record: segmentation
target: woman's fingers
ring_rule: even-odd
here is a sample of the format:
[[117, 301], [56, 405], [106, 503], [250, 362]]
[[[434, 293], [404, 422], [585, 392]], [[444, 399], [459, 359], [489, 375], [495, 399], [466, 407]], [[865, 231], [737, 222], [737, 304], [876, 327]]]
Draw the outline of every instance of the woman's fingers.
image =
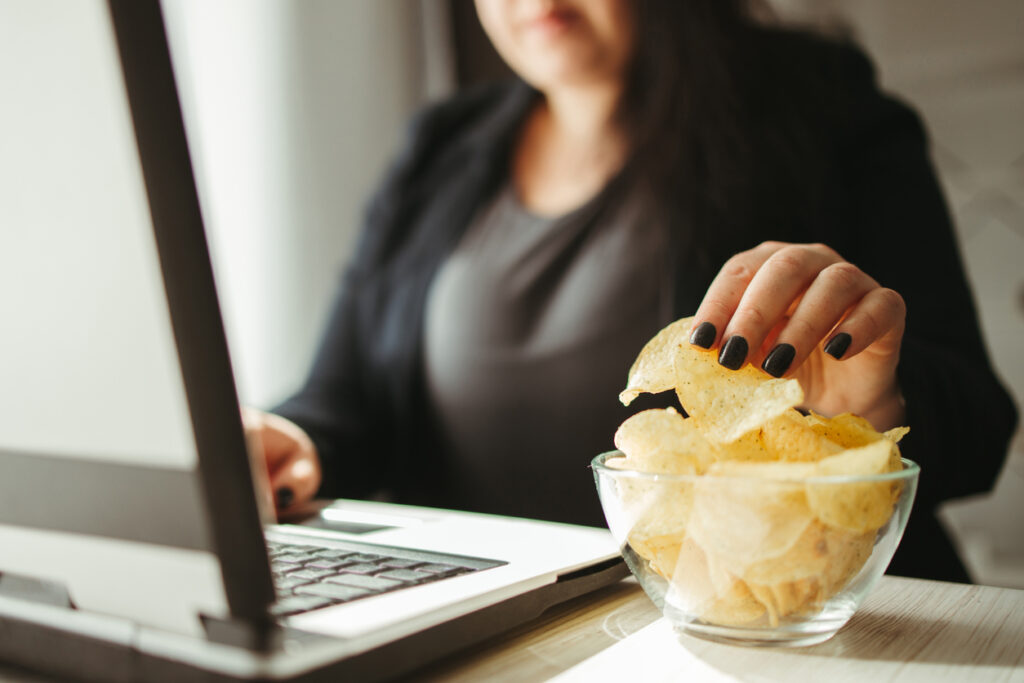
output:
[[823, 245], [797, 245], [769, 242], [734, 257], [723, 268], [710, 287], [696, 315], [694, 333], [690, 341], [710, 349], [711, 344], [702, 344], [710, 337], [709, 326], [714, 325], [716, 331], [721, 331], [720, 363], [731, 369], [739, 369], [751, 356], [758, 361], [763, 342], [780, 331], [780, 325], [793, 310], [805, 291], [826, 268], [843, 260], [834, 251]]
[[865, 295], [839, 324], [824, 345], [824, 351], [838, 360], [851, 358], [873, 345], [884, 345], [878, 350], [893, 354], [898, 351], [905, 325], [906, 306], [902, 296], [892, 289], [877, 286]]
[[708, 349], [719, 344], [719, 363], [731, 369], [739, 369], [748, 361], [760, 364], [766, 372], [778, 377], [801, 365], [818, 344], [824, 344], [824, 350], [835, 358], [850, 358], [891, 333], [897, 347], [902, 333], [905, 309], [902, 299], [896, 292], [883, 288], [865, 273], [825, 245], [766, 242], [729, 260], [715, 278], [695, 316], [690, 342]]
[[[878, 284], [856, 267], [844, 261], [838, 261], [827, 266], [817, 273], [813, 280], [803, 293], [791, 315], [778, 332], [764, 358], [761, 367], [766, 372], [776, 377], [781, 377], [792, 367], [799, 367], [811, 352], [836, 326], [846, 313], [871, 292], [878, 288]], [[834, 348], [843, 343], [843, 336], [835, 342]]]
[[719, 339], [740, 303], [744, 293], [758, 271], [768, 258], [774, 253], [788, 245], [780, 242], [765, 242], [752, 249], [735, 255], [726, 262], [709, 287], [700, 306], [694, 315], [694, 325], [689, 342], [704, 348], [712, 348]]
[[273, 414], [246, 408], [243, 412], [243, 419], [247, 430], [254, 432], [266, 463], [270, 494], [277, 510], [282, 511], [311, 499], [319, 488], [322, 476], [319, 460], [315, 447], [308, 435], [299, 427], [287, 419]]
[[296, 450], [287, 455], [270, 473], [270, 481], [276, 507], [281, 512], [297, 504], [305, 502], [313, 498], [319, 488], [321, 475], [318, 461], [314, 452], [307, 450]]
[[[772, 253], [751, 280], [725, 330], [718, 362], [731, 369], [738, 369], [749, 359], [758, 362], [762, 345], [769, 334], [784, 318], [812, 283], [841, 259], [834, 251], [820, 245], [788, 245]], [[788, 329], [794, 323], [791, 319], [783, 329]]]

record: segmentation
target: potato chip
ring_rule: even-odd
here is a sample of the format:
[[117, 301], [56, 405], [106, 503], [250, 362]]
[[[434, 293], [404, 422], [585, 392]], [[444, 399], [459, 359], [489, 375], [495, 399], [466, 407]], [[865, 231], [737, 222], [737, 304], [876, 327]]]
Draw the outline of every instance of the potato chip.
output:
[[[639, 554], [649, 560], [653, 557], [654, 549], [662, 541], [653, 541], [661, 537], [673, 536], [680, 540], [686, 533], [692, 505], [692, 483], [638, 477], [614, 478], [616, 507], [605, 507], [607, 523], [617, 538], [626, 538]], [[615, 469], [633, 469], [623, 467], [624, 458], [612, 458], [605, 463]]]
[[617, 448], [626, 454], [628, 464], [634, 468], [646, 472], [676, 474], [695, 474], [704, 472], [715, 459], [712, 447], [704, 438], [691, 420], [686, 420], [672, 407], [663, 409], [652, 409], [636, 413], [621, 424], [614, 436], [614, 442]]
[[776, 626], [783, 619], [819, 611], [827, 599], [843, 588], [862, 567], [870, 555], [875, 534], [857, 534], [832, 528], [816, 521], [809, 526], [794, 545], [782, 556], [750, 565], [741, 576], [754, 597], [764, 605], [771, 625]]
[[815, 519], [807, 526], [793, 545], [785, 552], [775, 557], [763, 559], [750, 564], [741, 571], [742, 578], [751, 583], [770, 585], [796, 581], [821, 574], [829, 565], [829, 528]]
[[[708, 469], [708, 474], [717, 477], [730, 477], [751, 478], [757, 480], [764, 480], [787, 481], [797, 483], [801, 480], [815, 475], [818, 471], [814, 463], [771, 461], [750, 461], [722, 460], [711, 465]], [[749, 483], [753, 485], [759, 485], [757, 481]]]
[[629, 491], [624, 493], [622, 510], [628, 530], [627, 537], [635, 548], [645, 547], [651, 544], [653, 539], [665, 537], [675, 537], [681, 539], [689, 526], [693, 500], [692, 485], [682, 482], [668, 482], [645, 480], [637, 480], [629, 483]]
[[910, 428], [906, 426], [901, 426], [890, 429], [883, 433], [883, 436], [894, 443], [898, 443], [910, 430]]
[[883, 473], [889, 471], [889, 451], [892, 443], [885, 439], [880, 439], [863, 446], [849, 449], [823, 459], [816, 463], [817, 476], [868, 476]]
[[677, 346], [684, 343], [689, 345], [688, 340], [693, 317], [678, 320], [663, 328], [645, 345], [629, 370], [626, 389], [619, 394], [620, 401], [627, 406], [641, 393], [659, 393], [673, 389], [675, 384], [674, 358]]
[[761, 441], [770, 457], [776, 460], [813, 462], [842, 451], [843, 447], [826, 437], [820, 430], [809, 424], [797, 410], [788, 410], [765, 424], [761, 430]]
[[729, 443], [717, 444], [714, 453], [716, 461], [763, 462], [773, 460], [774, 456], [766, 448], [762, 440], [760, 430], [756, 430], [747, 433], [736, 440]]
[[883, 438], [865, 418], [848, 413], [844, 413], [831, 418], [827, 418], [812, 412], [805, 417], [806, 423], [817, 433], [845, 449], [855, 448], [866, 445]]
[[685, 536], [681, 534], [667, 534], [659, 536], [645, 536], [641, 534], [630, 535], [629, 540], [630, 545], [638, 555], [648, 560], [653, 570], [667, 580], [671, 581], [675, 574]]
[[807, 467], [804, 463], [758, 463], [718, 462], [694, 484], [693, 507], [687, 532], [708, 554], [720, 557], [729, 569], [740, 572], [753, 563], [781, 555], [794, 545], [809, 524], [813, 521], [802, 482], [789, 480], [792, 475], [738, 478], [713, 476], [718, 471], [777, 472], [781, 469]]
[[[815, 515], [823, 522], [831, 526], [859, 533], [876, 530], [885, 524], [893, 512], [894, 496], [894, 482], [812, 482], [806, 484], [807, 501]], [[863, 447], [850, 449], [822, 460], [816, 464], [819, 476], [846, 476], [853, 477], [879, 474], [890, 471], [892, 443], [886, 439], [880, 439]]]
[[792, 379], [774, 379], [758, 369], [748, 365], [736, 371], [730, 370], [719, 364], [715, 352], [684, 343], [677, 347], [674, 360], [676, 392], [682, 406], [689, 416], [696, 421], [707, 439], [715, 443], [733, 442], [801, 403], [804, 399], [803, 392], [798, 382]]
[[844, 588], [866, 563], [872, 552], [876, 536], [875, 531], [858, 534], [837, 529], [828, 528], [826, 534], [827, 551], [829, 560], [822, 577], [827, 595], [831, 596]]
[[667, 601], [683, 611], [696, 616], [706, 622], [719, 625], [752, 625], [765, 615], [765, 607], [754, 598], [744, 581], [724, 570], [713, 561], [709, 562], [707, 554], [692, 538], [686, 538], [680, 548], [677, 565], [679, 569], [673, 576]]
[[[678, 547], [686, 533], [692, 505], [692, 484], [685, 481], [670, 481], [638, 477], [617, 479], [615, 483], [619, 505], [613, 508], [605, 508], [609, 525], [617, 536], [626, 538], [637, 553], [646, 559], [664, 566], [672, 564], [665, 560], [667, 551], [671, 555], [671, 546]], [[605, 464], [615, 469], [635, 469], [628, 458], [609, 458]]]
[[848, 413], [844, 413], [831, 418], [826, 418], [813, 412], [805, 418], [812, 429], [846, 449], [860, 447], [885, 438], [893, 444], [890, 454], [889, 472], [901, 469], [901, 455], [897, 444], [909, 431], [909, 427], [898, 427], [881, 434], [875, 430], [869, 421], [862, 417]]
[[818, 611], [822, 607], [825, 597], [820, 580], [816, 577], [809, 577], [798, 581], [786, 582], [770, 585], [763, 585], [747, 582], [747, 586], [754, 598], [764, 606], [768, 617], [769, 627], [777, 627], [783, 619]]

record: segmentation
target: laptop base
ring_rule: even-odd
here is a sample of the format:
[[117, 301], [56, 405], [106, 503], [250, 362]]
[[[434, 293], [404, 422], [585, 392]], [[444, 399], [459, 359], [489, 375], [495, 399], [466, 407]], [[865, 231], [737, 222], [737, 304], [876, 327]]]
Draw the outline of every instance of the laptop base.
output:
[[535, 619], [554, 606], [616, 582], [629, 575], [622, 559], [616, 558], [560, 577], [556, 582], [456, 618], [438, 626], [368, 650], [332, 659], [330, 650], [351, 651], [353, 643], [315, 634], [284, 630], [281, 649], [263, 654], [194, 639], [181, 650], [181, 636], [170, 636], [184, 657], [169, 657], [156, 651], [162, 635], [138, 627], [125, 620], [0, 596], [0, 660], [40, 672], [84, 680], [116, 682], [141, 681], [313, 681], [346, 679], [369, 681], [389, 679], [411, 671]]

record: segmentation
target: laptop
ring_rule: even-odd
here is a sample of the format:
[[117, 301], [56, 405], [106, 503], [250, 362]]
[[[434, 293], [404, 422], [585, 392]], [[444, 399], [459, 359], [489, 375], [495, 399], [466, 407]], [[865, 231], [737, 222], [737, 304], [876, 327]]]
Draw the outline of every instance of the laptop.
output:
[[108, 680], [309, 680], [341, 676], [362, 681], [395, 676], [534, 618], [551, 606], [619, 580], [628, 573], [607, 530], [495, 516], [359, 501], [326, 501], [291, 523], [275, 523], [263, 515], [241, 418], [160, 7], [156, 0], [5, 0], [0, 5], [0, 80], [5, 92], [0, 114], [0, 649], [0, 660], [63, 675]]

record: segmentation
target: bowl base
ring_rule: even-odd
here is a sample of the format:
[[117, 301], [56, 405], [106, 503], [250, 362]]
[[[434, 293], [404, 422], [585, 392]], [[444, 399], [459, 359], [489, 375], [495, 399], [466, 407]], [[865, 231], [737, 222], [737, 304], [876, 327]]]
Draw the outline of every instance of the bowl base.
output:
[[834, 636], [847, 622], [853, 614], [853, 608], [844, 606], [828, 609], [817, 615], [813, 619], [785, 624], [773, 628], [714, 625], [700, 620], [688, 619], [671, 606], [666, 606], [665, 615], [673, 625], [676, 632], [715, 642], [733, 645], [773, 648], [784, 647], [803, 647], [825, 642]]
[[753, 647], [778, 648], [787, 647], [802, 647], [818, 644], [826, 641], [833, 637], [838, 629], [821, 632], [806, 633], [772, 632], [768, 633], [760, 629], [748, 629], [727, 628], [698, 624], [689, 624], [675, 627], [676, 632], [714, 642], [723, 644]]

